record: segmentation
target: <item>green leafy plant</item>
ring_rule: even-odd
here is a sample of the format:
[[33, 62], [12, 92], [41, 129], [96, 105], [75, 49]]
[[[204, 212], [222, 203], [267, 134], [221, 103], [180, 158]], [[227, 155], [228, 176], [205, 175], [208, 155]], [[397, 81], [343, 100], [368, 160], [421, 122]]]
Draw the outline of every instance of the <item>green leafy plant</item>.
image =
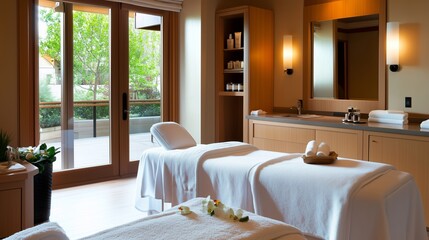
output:
[[0, 130], [0, 162], [3, 162], [8, 160], [7, 151], [8, 153], [8, 145], [10, 144], [11, 140], [11, 139], [7, 132]]
[[39, 168], [39, 173], [42, 173], [44, 170], [44, 165], [47, 163], [52, 163], [56, 161], [56, 157], [55, 155], [59, 153], [59, 148], [54, 148], [56, 147], [52, 146], [48, 148], [45, 142], [35, 148], [31, 147], [21, 148], [18, 149], [20, 159], [25, 160], [30, 163]]

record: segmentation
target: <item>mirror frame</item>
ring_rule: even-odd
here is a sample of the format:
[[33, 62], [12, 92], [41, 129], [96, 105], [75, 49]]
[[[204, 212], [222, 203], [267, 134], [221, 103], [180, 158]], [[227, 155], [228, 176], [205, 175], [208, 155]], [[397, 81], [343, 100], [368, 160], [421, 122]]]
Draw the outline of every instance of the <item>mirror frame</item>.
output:
[[[386, 74], [385, 53], [386, 19], [386, 0], [380, 0], [376, 1], [372, 0], [339, 0], [313, 4], [307, 0], [304, 9], [304, 62], [303, 66], [304, 74], [303, 87], [304, 105], [306, 110], [332, 112], [346, 112], [349, 106], [353, 106], [359, 108], [362, 113], [368, 113], [372, 110], [377, 109], [386, 109]], [[368, 15], [379, 14], [379, 54], [378, 89], [378, 100], [358, 100], [336, 99], [324, 99], [312, 98], [313, 93], [312, 72], [312, 45], [311, 22], [316, 21], [323, 21], [344, 18]]]

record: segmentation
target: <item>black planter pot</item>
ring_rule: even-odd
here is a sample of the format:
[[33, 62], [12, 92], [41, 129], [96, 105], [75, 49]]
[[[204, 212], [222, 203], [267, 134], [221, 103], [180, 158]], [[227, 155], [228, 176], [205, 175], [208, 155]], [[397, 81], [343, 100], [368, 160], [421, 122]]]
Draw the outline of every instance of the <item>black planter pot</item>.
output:
[[51, 205], [52, 181], [52, 163], [44, 163], [44, 171], [34, 176], [34, 225], [36, 225], [49, 221]]

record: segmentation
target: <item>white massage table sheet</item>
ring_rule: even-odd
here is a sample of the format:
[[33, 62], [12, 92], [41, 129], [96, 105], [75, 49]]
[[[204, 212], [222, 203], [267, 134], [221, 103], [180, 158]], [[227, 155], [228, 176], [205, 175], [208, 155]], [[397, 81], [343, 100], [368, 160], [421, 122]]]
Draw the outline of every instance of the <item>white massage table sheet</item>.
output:
[[178, 210], [179, 205], [163, 212], [110, 229], [106, 230], [82, 239], [83, 240], [136, 239], [176, 239], [180, 240], [199, 239], [227, 240], [231, 239], [262, 240], [276, 239], [277, 240], [304, 240], [302, 233], [296, 228], [282, 222], [253, 214], [245, 211], [244, 215], [249, 217], [249, 222], [241, 222], [228, 220], [209, 215], [203, 212], [201, 202], [203, 198], [194, 198], [182, 204], [191, 208], [192, 213], [185, 215], [181, 215]]
[[[353, 160], [339, 160], [330, 165], [311, 165], [303, 163], [301, 154], [289, 154], [260, 150], [250, 145], [237, 142], [226, 142], [198, 146], [187, 149], [166, 151], [160, 148], [147, 150], [142, 156], [137, 179], [138, 191], [137, 207], [142, 210], [162, 210], [163, 202], [170, 202], [175, 205], [195, 197], [210, 195], [214, 198], [220, 199], [228, 205], [242, 208], [264, 216], [280, 220], [298, 227], [302, 232], [326, 239], [357, 239], [362, 235], [354, 230], [358, 227], [351, 225], [355, 222], [354, 212], [359, 212], [363, 219], [375, 217], [382, 220], [382, 226], [375, 227], [360, 221], [359, 226], [366, 226], [371, 230], [364, 230], [369, 236], [392, 233], [392, 219], [404, 218], [397, 209], [389, 209], [381, 218], [372, 211], [372, 205], [382, 206], [398, 199], [409, 199], [408, 194], [403, 196], [391, 188], [387, 190], [383, 187], [393, 183], [378, 180], [377, 197], [365, 205], [360, 204], [360, 190], [364, 189], [377, 179], [391, 172], [397, 172], [389, 165]], [[419, 192], [415, 189], [406, 193], [417, 195], [414, 206], [405, 206], [407, 214], [417, 216], [421, 210]], [[413, 230], [421, 228], [420, 219], [415, 226], [409, 226], [408, 232], [423, 232]], [[405, 178], [395, 183], [397, 189], [405, 182]], [[412, 184], [408, 187], [413, 187], [415, 183], [411, 177]], [[357, 211], [355, 206], [362, 206]]]
[[[251, 145], [238, 142], [225, 142], [206, 145], [200, 145], [184, 150], [171, 150], [167, 151], [161, 148], [155, 148], [144, 151], [139, 167], [137, 179], [137, 208], [144, 211], [152, 211], [159, 212], [163, 210], [163, 206], [162, 202], [170, 203], [176, 205], [193, 198], [216, 194], [216, 198], [221, 200], [231, 206], [238, 206], [243, 209], [249, 211], [254, 212], [250, 181], [250, 177], [252, 169], [259, 164], [271, 159], [284, 158], [290, 158], [288, 154], [259, 150]], [[204, 169], [199, 172], [198, 169]]]
[[[198, 240], [202, 239], [225, 240], [235, 239], [258, 240], [306, 240], [301, 232], [296, 228], [282, 222], [257, 215], [244, 211], [244, 216], [249, 216], [249, 221], [245, 222], [240, 222], [208, 215], [207, 212], [202, 212], [202, 202], [203, 198], [195, 198], [182, 204], [191, 208], [192, 213], [183, 216], [178, 210], [178, 206], [172, 208], [167, 211], [102, 231], [81, 239], [84, 240], [108, 240], [125, 239], [129, 240], [152, 239], [161, 240], [166, 239], [189, 240], [193, 239]], [[56, 222], [47, 222], [19, 232], [7, 238], [7, 240], [67, 240], [69, 239], [63, 229]]]

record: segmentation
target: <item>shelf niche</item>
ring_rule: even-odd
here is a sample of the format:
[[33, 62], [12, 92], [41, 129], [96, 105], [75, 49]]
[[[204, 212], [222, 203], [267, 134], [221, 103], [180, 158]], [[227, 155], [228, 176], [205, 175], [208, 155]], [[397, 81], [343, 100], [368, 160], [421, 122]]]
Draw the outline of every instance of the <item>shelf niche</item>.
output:
[[[273, 108], [273, 51], [274, 33], [273, 14], [271, 10], [263, 9], [250, 6], [243, 6], [216, 11], [216, 51], [215, 55], [216, 61], [216, 89], [216, 141], [241, 141], [248, 142], [248, 121], [246, 117], [251, 110], [262, 109], [268, 112], [272, 112]], [[234, 32], [241, 32], [241, 44], [240, 48], [227, 49], [227, 40], [231, 34], [234, 39]], [[244, 90], [239, 92], [230, 91], [226, 91], [226, 85], [227, 83], [242, 84]], [[228, 61], [243, 61], [243, 68], [228, 68]]]

